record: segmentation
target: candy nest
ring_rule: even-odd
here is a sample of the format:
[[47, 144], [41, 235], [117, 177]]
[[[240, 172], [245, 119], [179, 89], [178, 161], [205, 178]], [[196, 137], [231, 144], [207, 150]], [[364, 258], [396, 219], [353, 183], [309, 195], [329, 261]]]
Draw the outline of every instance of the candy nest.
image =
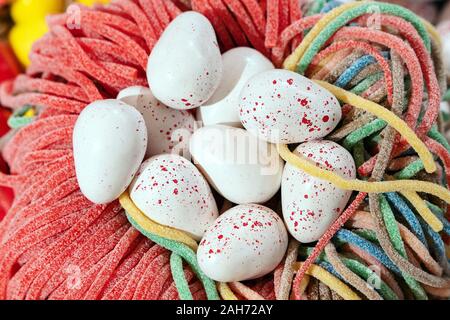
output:
[[[450, 146], [438, 127], [440, 100], [447, 87], [440, 49], [440, 40], [434, 28], [403, 7], [377, 2], [358, 2], [342, 5], [337, 1], [315, 1], [310, 7], [300, 7], [298, 0], [192, 0], [192, 9], [205, 15], [214, 27], [222, 52], [241, 46], [253, 47], [280, 67], [305, 75], [335, 95], [342, 104], [343, 121], [327, 138], [340, 144], [352, 153], [357, 169], [357, 180], [350, 180], [316, 166], [295, 154], [285, 145], [277, 145], [281, 157], [293, 166], [346, 190], [354, 191], [349, 204], [318, 242], [305, 245], [291, 239], [283, 262], [270, 274], [258, 279], [244, 282], [216, 283], [207, 277], [198, 266], [195, 252], [198, 243], [180, 231], [157, 224], [144, 217], [125, 191], [118, 202], [95, 206], [81, 194], [75, 172], [72, 143], [73, 128], [80, 112], [91, 102], [114, 97], [123, 89], [135, 85], [148, 86], [146, 72], [149, 54], [170, 22], [189, 7], [181, 2], [165, 0], [117, 0], [110, 5], [94, 7], [70, 6], [66, 14], [48, 17], [50, 32], [35, 44], [30, 56], [31, 64], [26, 73], [2, 85], [0, 94], [1, 104], [19, 111], [34, 109], [31, 119], [24, 112], [15, 112], [16, 116], [29, 118], [15, 122], [16, 132], [4, 147], [3, 154], [12, 174], [0, 176], [0, 184], [14, 189], [15, 201], [0, 225], [0, 298], [5, 299], [316, 299], [440, 299], [450, 297], [449, 267], [445, 240], [450, 231], [447, 208], [450, 198], [447, 186], [450, 178]], [[281, 199], [276, 197], [267, 205], [276, 210]]]

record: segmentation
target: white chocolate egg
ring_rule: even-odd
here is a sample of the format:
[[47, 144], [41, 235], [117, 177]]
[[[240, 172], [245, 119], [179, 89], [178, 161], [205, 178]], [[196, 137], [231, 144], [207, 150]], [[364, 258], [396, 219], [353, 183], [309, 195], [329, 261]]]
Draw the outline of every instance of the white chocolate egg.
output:
[[259, 74], [250, 79], [241, 93], [240, 100], [240, 118], [244, 127], [253, 134], [269, 142], [286, 144], [299, 143], [325, 137], [337, 126], [341, 118], [341, 108], [337, 99], [329, 92], [305, 77], [291, 71], [277, 69], [267, 71]]
[[164, 154], [150, 158], [143, 163], [130, 187], [130, 196], [136, 206], [149, 218], [163, 225], [184, 231], [188, 233], [197, 240], [201, 238], [208, 227], [213, 224], [218, 216], [218, 209], [208, 183], [192, 163], [181, 156], [169, 154]]
[[442, 56], [445, 69], [447, 75], [450, 75], [450, 20], [446, 20], [440, 22], [437, 27], [437, 31], [438, 31], [442, 41]]
[[197, 253], [197, 257], [200, 268], [207, 276], [216, 281], [225, 282], [231, 282], [249, 280], [261, 277], [273, 271], [282, 260], [286, 251], [288, 242], [288, 235], [282, 219], [272, 210], [264, 206], [253, 204], [236, 206], [222, 214], [208, 230], [201, 241]]
[[221, 82], [214, 94], [207, 103], [197, 110], [197, 119], [201, 120], [205, 126], [217, 124], [227, 125], [237, 127], [242, 127], [239, 115], [239, 96], [244, 86], [250, 78], [259, 73], [269, 70], [274, 69], [274, 67], [270, 60], [256, 50], [248, 47], [240, 47], [229, 50], [222, 55], [223, 70], [223, 74]]
[[178, 15], [167, 27], [153, 49], [148, 60], [147, 73], [148, 82], [155, 97], [169, 107], [182, 110], [190, 109], [198, 107], [207, 101], [218, 87], [222, 76], [222, 59], [214, 30], [209, 20], [200, 13], [189, 11]]
[[276, 194], [280, 187], [284, 164], [277, 151], [276, 146], [259, 139], [243, 129], [219, 125], [204, 127], [196, 131], [190, 140], [190, 152], [196, 165], [204, 174], [211, 186], [225, 198], [235, 204], [263, 203], [269, 200]]
[[147, 131], [143, 117], [135, 108], [119, 100], [99, 100], [88, 105], [80, 114], [75, 125], [73, 135], [73, 146], [76, 174], [81, 191], [89, 200], [97, 204], [103, 204], [111, 202], [119, 197], [127, 188], [133, 179], [143, 160], [147, 146]]
[[[282, 206], [284, 219], [289, 231], [294, 238], [303, 243], [308, 243], [318, 240], [327, 230], [330, 226], [344, 210], [352, 193], [351, 191], [343, 190], [336, 187], [332, 184], [323, 180], [313, 177], [298, 169], [291, 164], [287, 163], [284, 170], [282, 184]], [[323, 140], [303, 143], [297, 147], [294, 153], [303, 157], [317, 164], [322, 168], [336, 173], [347, 179], [354, 179], [356, 176], [356, 167], [353, 158], [349, 152], [341, 146], [331, 141]]]
[[147, 127], [148, 135], [148, 145], [146, 155], [147, 158], [155, 155], [166, 153], [173, 153], [181, 155], [188, 155], [188, 148], [189, 140], [196, 127], [196, 123], [194, 117], [190, 112], [181, 110], [175, 110], [164, 105], [156, 99], [149, 88], [138, 86], [133, 86], [120, 91], [117, 98], [134, 107], [143, 115]]

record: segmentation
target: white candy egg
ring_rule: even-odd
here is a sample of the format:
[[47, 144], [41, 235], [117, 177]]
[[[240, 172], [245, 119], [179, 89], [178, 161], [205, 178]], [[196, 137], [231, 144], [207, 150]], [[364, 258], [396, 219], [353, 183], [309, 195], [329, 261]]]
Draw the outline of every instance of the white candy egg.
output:
[[147, 127], [148, 135], [148, 144], [146, 157], [150, 157], [156, 155], [166, 153], [187, 154], [189, 140], [195, 129], [196, 124], [193, 115], [187, 111], [173, 109], [164, 105], [156, 99], [149, 88], [138, 86], [134, 86], [125, 89], [120, 92], [117, 98], [134, 107], [143, 115]]
[[165, 154], [152, 157], [144, 162], [137, 175], [130, 187], [130, 196], [136, 206], [149, 218], [161, 224], [185, 231], [197, 240], [201, 238], [208, 227], [213, 224], [218, 216], [218, 209], [208, 183], [194, 165], [183, 157], [176, 155]]
[[264, 72], [251, 78], [241, 93], [240, 100], [240, 118], [245, 128], [254, 134], [267, 141], [274, 143], [282, 143], [286, 144], [299, 143], [325, 137], [337, 126], [341, 118], [341, 109], [338, 101], [332, 94], [307, 78], [291, 71], [278, 69]]
[[442, 49], [443, 53], [442, 55], [444, 63], [445, 68], [447, 75], [450, 75], [450, 32], [442, 36], [442, 44], [443, 42]]
[[279, 156], [275, 146], [257, 138], [243, 129], [218, 125], [204, 127], [196, 131], [190, 140], [190, 152], [198, 168], [202, 171], [209, 182], [221, 195], [233, 203], [239, 204], [258, 203], [263, 203], [271, 199], [280, 188], [284, 162]]
[[130, 106], [119, 100], [102, 100], [91, 103], [80, 114], [75, 125], [73, 135], [73, 146], [76, 174], [81, 191], [90, 201], [99, 204], [108, 203], [118, 198], [127, 188], [143, 160], [147, 146], [147, 131], [143, 117], [134, 107]]
[[242, 126], [239, 116], [239, 96], [244, 86], [251, 77], [261, 72], [274, 69], [274, 67], [270, 60], [256, 50], [248, 47], [240, 47], [229, 50], [222, 55], [223, 70], [223, 74], [221, 82], [214, 94], [209, 101], [197, 110], [197, 118], [202, 121], [204, 125], [222, 124], [237, 127]]
[[172, 108], [184, 110], [198, 107], [207, 101], [218, 87], [222, 76], [222, 60], [216, 37], [212, 26], [206, 17], [196, 12], [190, 11], [181, 14], [168, 25], [153, 49], [148, 60], [147, 73], [148, 82], [153, 93], [159, 101]]
[[198, 262], [201, 269], [207, 276], [216, 281], [227, 282], [243, 281], [261, 277], [273, 271], [282, 260], [287, 249], [288, 237], [283, 221], [273, 210], [260, 205], [250, 204], [237, 206], [222, 214], [208, 230], [201, 241], [197, 253]]
[[[329, 227], [343, 211], [352, 193], [351, 191], [343, 190], [336, 187], [331, 183], [315, 178], [296, 168], [290, 164], [286, 164], [283, 175], [282, 186], [282, 204], [284, 220], [292, 236], [302, 243], [309, 243], [317, 240], [326, 232]], [[303, 143], [297, 147], [294, 153], [302, 156], [320, 165], [321, 168], [332, 171], [348, 179], [354, 179], [356, 176], [356, 167], [352, 156], [348, 151], [336, 143], [331, 141], [322, 140]]]

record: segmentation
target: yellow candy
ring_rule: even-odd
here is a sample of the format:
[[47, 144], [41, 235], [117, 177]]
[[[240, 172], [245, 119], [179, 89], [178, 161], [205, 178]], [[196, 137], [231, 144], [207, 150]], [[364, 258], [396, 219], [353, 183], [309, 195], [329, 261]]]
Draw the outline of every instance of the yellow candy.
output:
[[14, 21], [18, 24], [29, 24], [38, 20], [42, 20], [49, 14], [53, 14], [58, 13], [63, 11], [65, 7], [65, 0], [17, 0], [13, 2], [11, 9], [11, 14]]
[[29, 53], [31, 49], [34, 42], [38, 39], [42, 37], [48, 30], [45, 20], [39, 20], [37, 21], [33, 21], [28, 24], [19, 24], [14, 26], [11, 30], [9, 35], [9, 39], [11, 46], [19, 60], [24, 66], [28, 66], [30, 63], [29, 57]]
[[34, 109], [30, 109], [26, 111], [23, 116], [26, 117], [34, 117], [35, 115], [35, 111]]
[[75, 2], [86, 5], [87, 6], [91, 6], [95, 4], [107, 4], [111, 1], [109, 0], [78, 0]]

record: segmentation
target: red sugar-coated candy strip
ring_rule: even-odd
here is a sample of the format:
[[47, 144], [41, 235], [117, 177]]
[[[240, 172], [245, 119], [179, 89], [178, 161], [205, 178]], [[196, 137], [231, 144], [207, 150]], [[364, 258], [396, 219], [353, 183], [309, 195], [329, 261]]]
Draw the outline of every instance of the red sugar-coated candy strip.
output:
[[63, 115], [69, 115], [74, 114], [69, 112], [54, 108], [48, 108], [48, 107], [40, 110], [37, 118], [40, 119], [50, 118], [53, 117]]
[[[141, 234], [139, 233], [137, 237], [130, 244], [127, 248], [124, 254], [122, 259], [119, 262], [114, 270], [111, 270], [111, 273], [109, 277], [104, 284], [98, 295], [98, 299], [100, 300], [104, 295], [105, 291], [109, 288], [112, 281], [116, 282], [117, 279], [118, 281], [117, 275], [117, 271], [121, 269], [123, 273], [124, 267], [124, 262], [130, 260], [130, 256], [132, 256], [136, 251], [139, 247], [142, 247], [142, 245], [145, 241], [145, 237]], [[137, 262], [139, 260], [136, 260], [136, 264]], [[128, 273], [129, 271], [131, 269], [128, 269]], [[142, 254], [145, 252], [144, 250]]]
[[58, 59], [54, 59], [48, 58], [34, 52], [30, 52], [30, 59], [33, 63], [28, 67], [27, 72], [28, 75], [32, 75], [40, 73], [44, 71], [49, 71], [53, 74], [61, 77], [71, 82], [76, 84], [84, 90], [90, 101], [93, 101], [103, 99], [103, 97], [100, 93], [98, 89], [93, 82], [80, 72], [69, 69], [59, 63]]
[[[97, 10], [85, 9], [80, 11], [80, 17], [79, 15], [80, 23], [82, 27], [85, 23], [89, 23], [104, 24], [113, 27], [118, 30], [137, 36], [142, 35], [139, 28], [135, 23], [116, 14], [111, 14]], [[53, 25], [51, 29], [53, 31]]]
[[81, 274], [80, 282], [79, 286], [73, 287], [67, 282], [71, 280], [68, 278], [50, 294], [49, 299], [65, 299], [76, 300], [81, 299], [102, 269], [107, 262], [113, 250], [119, 242], [120, 240], [126, 233], [129, 228], [128, 224], [125, 223], [119, 227], [110, 235], [105, 236], [94, 252], [90, 253], [87, 258], [80, 262], [78, 266]]
[[[150, 280], [147, 284], [151, 284], [146, 286], [147, 290], [145, 298], [149, 300], [155, 300], [159, 297], [165, 283], [168, 279], [172, 279], [172, 276], [170, 266], [170, 260], [166, 260], [163, 266], [155, 264], [155, 268], [153, 270]], [[135, 296], [136, 298], [136, 293]]]
[[140, 0], [138, 1], [140, 5], [140, 6], [146, 15], [153, 28], [155, 32], [156, 37], [159, 38], [163, 31], [163, 28], [157, 18], [156, 12], [158, 9], [153, 6], [153, 1], [151, 0]]
[[93, 22], [86, 22], [84, 26], [91, 29], [95, 30], [104, 37], [119, 45], [121, 45], [129, 50], [134, 56], [138, 63], [141, 68], [146, 69], [146, 65], [148, 58], [148, 53], [134, 40], [129, 36], [113, 28], [103, 24], [98, 24], [92, 21]]
[[[14, 250], [16, 247], [16, 244], [12, 244], [7, 248], [11, 250], [4, 252], [4, 250], [0, 250], [2, 254], [2, 261], [0, 265], [0, 270], [3, 272], [0, 276], [0, 297], [2, 300], [6, 299], [6, 286], [9, 280], [9, 276], [16, 261], [21, 252], [18, 250]], [[35, 238], [39, 238], [52, 236], [53, 234], [57, 234], [66, 229], [74, 222], [70, 219], [66, 219], [57, 221], [40, 229], [35, 231], [34, 234], [28, 236], [21, 239], [20, 238], [21, 242], [17, 244], [18, 245], [22, 244], [22, 246], [26, 245], [29, 246], [34, 244]], [[73, 214], [72, 217], [74, 219], [76, 218]]]
[[132, 53], [129, 52], [122, 47], [118, 45], [111, 42], [100, 39], [96, 39], [88, 38], [82, 37], [84, 38], [77, 38], [76, 40], [85, 51], [90, 53], [94, 56], [97, 61], [112, 61], [123, 64], [128, 65], [136, 66], [139, 62]]
[[[170, 275], [170, 269], [162, 273], [162, 269], [166, 266], [170, 267], [169, 262], [170, 252], [165, 252], [160, 255], [151, 262], [143, 273], [141, 278], [138, 283], [132, 299], [135, 300], [142, 300], [145, 298], [147, 291], [151, 292], [151, 286], [154, 289], [158, 288], [158, 284], [157, 282], [158, 278], [164, 276], [168, 271]], [[156, 282], [157, 284], [156, 288], [152, 285]]]
[[117, 212], [117, 210], [108, 210], [103, 212], [97, 220], [83, 234], [77, 242], [71, 253], [71, 256], [65, 261], [63, 266], [55, 273], [52, 276], [43, 287], [40, 298], [45, 299], [62, 284], [67, 278], [67, 269], [76, 266], [80, 267], [85, 266], [90, 260], [92, 265], [97, 262], [100, 258], [91, 259], [96, 254], [101, 254], [97, 247], [97, 243], [104, 248], [105, 244], [105, 239], [111, 240], [109, 236], [113, 235], [119, 229], [127, 223], [123, 214]]
[[78, 113], [87, 105], [81, 102], [51, 95], [35, 93], [26, 93], [20, 94], [16, 96], [8, 96], [2, 93], [4, 104], [14, 109], [20, 108], [26, 105], [40, 106], [45, 107], [49, 107], [69, 111], [67, 112]]
[[266, 33], [265, 44], [266, 48], [272, 48], [276, 46], [278, 41], [279, 29], [279, 0], [267, 0], [267, 16]]
[[102, 297], [106, 297], [120, 281], [130, 273], [141, 259], [147, 250], [148, 251], [154, 244], [146, 238], [142, 237], [141, 238], [138, 244], [128, 255], [114, 271], [113, 275], [112, 275], [110, 280], [104, 288], [102, 293]]
[[86, 54], [78, 43], [68, 30], [62, 27], [58, 26], [54, 26], [51, 31], [64, 42], [65, 46], [72, 57], [73, 61], [77, 67], [75, 68], [81, 68], [77, 71], [84, 71], [91, 75], [91, 76], [99, 81], [112, 87], [118, 91], [129, 83], [123, 78], [117, 74], [112, 74], [95, 62]]
[[[51, 245], [60, 238], [67, 229], [71, 227], [67, 224], [67, 228], [56, 234], [36, 243], [36, 244], [31, 246], [23, 251], [17, 260], [17, 264], [21, 266], [29, 262], [34, 257], [39, 255], [44, 252], [47, 247]], [[73, 219], [73, 223], [75, 223], [77, 219], [76, 214], [78, 213], [74, 212], [65, 216], [64, 219], [65, 222], [69, 220], [69, 219]]]
[[165, 253], [167, 254], [166, 250], [159, 246], [154, 245], [144, 256], [138, 264], [136, 268], [132, 271], [132, 275], [129, 277], [128, 282], [125, 289], [120, 296], [119, 299], [124, 299], [128, 300], [132, 299], [135, 290], [141, 278], [144, 274], [150, 263], [160, 255]]
[[[182, 13], [181, 7], [180, 4], [174, 4], [174, 2], [170, 1], [163, 1], [164, 6], [170, 17], [170, 20], [172, 20]], [[187, 7], [186, 10], [188, 10]]]
[[193, 299], [197, 301], [207, 300], [206, 293], [201, 282], [198, 280], [188, 286], [193, 296]]
[[262, 11], [265, 13], [267, 12], [267, 0], [260, 0], [258, 1]]
[[213, 14], [217, 16], [221, 20], [225, 27], [228, 31], [237, 46], [248, 46], [248, 42], [245, 36], [245, 30], [242, 29], [242, 25], [238, 24], [238, 17], [233, 16], [225, 4], [224, 0], [209, 0], [209, 4], [210, 4], [213, 10]]
[[153, 28], [145, 14], [139, 7], [136, 3], [128, 0], [124, 0], [117, 4], [123, 8], [125, 12], [129, 13], [130, 15], [136, 23], [142, 35], [145, 35], [144, 39], [146, 42], [148, 50], [152, 50], [157, 40], [155, 32]]
[[219, 16], [215, 14], [215, 11], [209, 3], [208, 1], [192, 0], [192, 4], [193, 10], [201, 13], [206, 16], [213, 26], [217, 34], [217, 36], [223, 50], [226, 51], [235, 46], [223, 22], [219, 17]]
[[[121, 295], [125, 290], [125, 288], [127, 284], [128, 279], [126, 278], [130, 275], [127, 275], [127, 277], [123, 277], [119, 279], [117, 283], [112, 287], [107, 290], [103, 295], [101, 299], [104, 300], [120, 300]], [[131, 269], [130, 274], [132, 271]]]
[[[73, 155], [70, 151], [66, 156], [47, 163], [43, 166], [38, 167], [34, 170], [32, 172], [24, 171], [23, 175], [13, 176], [20, 178], [16, 185], [14, 185], [14, 189], [16, 193], [21, 194], [26, 191], [29, 187], [35, 183], [39, 182], [43, 183], [54, 173], [60, 170], [60, 168], [69, 168], [73, 167]], [[17, 194], [16, 199], [18, 199], [21, 197]]]
[[[59, 250], [54, 250], [58, 252], [53, 256], [51, 261], [43, 269], [33, 280], [29, 287], [25, 298], [30, 300], [43, 299], [47, 298], [48, 294], [47, 292], [41, 293], [44, 288], [48, 290], [49, 279], [56, 274], [70, 257], [80, 244], [86, 239], [83, 233], [83, 236], [78, 238], [72, 243], [65, 245], [59, 245]], [[65, 280], [67, 277], [67, 273], [68, 269], [66, 268], [64, 269], [65, 273]], [[70, 265], [65, 267], [70, 267]]]
[[[59, 142], [66, 142], [71, 140], [73, 132], [73, 127], [71, 126], [69, 127], [63, 127], [59, 129], [53, 130], [29, 144], [26, 148], [24, 148], [25, 152], [29, 152], [36, 151], [48, 148], [49, 149], [55, 149], [50, 147]], [[22, 161], [19, 156], [17, 161]], [[18, 166], [22, 165], [20, 162]], [[68, 149], [71, 147], [67, 148]]]
[[[44, 119], [39, 119], [29, 125], [25, 127], [20, 129], [7, 145], [5, 147], [5, 154], [8, 154], [14, 161], [18, 157], [17, 153], [21, 153], [23, 150], [27, 150], [26, 144], [28, 144], [44, 135], [49, 132], [64, 127], [73, 127], [77, 118], [77, 115], [63, 115]], [[18, 145], [13, 144], [18, 141]], [[26, 143], [25, 145], [21, 145], [21, 143]]]
[[263, 11], [261, 7], [258, 3], [257, 0], [242, 0], [241, 2], [245, 7], [247, 11], [250, 15], [253, 21], [253, 22], [261, 36], [265, 37], [266, 23], [265, 15], [265, 11]]
[[259, 34], [252, 20], [239, 0], [224, 0], [224, 1], [231, 12], [233, 13], [237, 20], [243, 31], [254, 48], [263, 54], [269, 57], [269, 53], [265, 47], [264, 42], [263, 35]]
[[[35, 292], [36, 296], [35, 298], [44, 299], [48, 297], [52, 293], [67, 279], [67, 269], [74, 266], [81, 268], [85, 265], [86, 259], [82, 261], [78, 257], [90, 257], [99, 251], [97, 246], [105, 247], [109, 249], [105, 244], [106, 243], [105, 238], [111, 240], [110, 236], [114, 234], [119, 229], [127, 223], [122, 214], [115, 214], [117, 215], [108, 221], [107, 221], [99, 228], [93, 228], [83, 234], [74, 244], [67, 248], [61, 248], [64, 250], [63, 255], [60, 255], [61, 259], [49, 267], [55, 268], [56, 272], [49, 270], [47, 275], [40, 274], [40, 283], [36, 284], [36, 287], [40, 290]], [[31, 287], [28, 294], [31, 294], [33, 287]], [[97, 262], [99, 258], [93, 261], [93, 263]], [[37, 283], [38, 277], [33, 283]]]
[[[189, 291], [191, 292], [194, 301], [202, 300], [206, 300], [206, 295], [203, 289], [202, 283], [198, 280], [196, 280], [196, 281], [190, 284], [189, 285]], [[179, 299], [178, 295], [174, 300], [176, 299], [177, 300]]]
[[34, 261], [19, 269], [10, 282], [12, 289], [8, 291], [8, 296], [21, 297], [25, 294], [26, 288], [31, 280], [32, 281], [42, 266], [45, 265], [44, 261], [49, 261], [59, 250], [59, 244], [65, 246], [76, 241], [80, 232], [84, 231], [102, 212], [105, 208], [105, 206], [101, 206], [95, 206], [91, 207], [71, 229], [71, 232], [65, 234], [60, 240], [47, 250], [45, 255], [37, 257]]
[[62, 183], [51, 191], [43, 196], [42, 198], [35, 201], [29, 205], [21, 209], [15, 216], [7, 215], [3, 221], [1, 227], [2, 235], [4, 240], [9, 238], [10, 233], [14, 231], [14, 229], [9, 229], [7, 233], [3, 234], [3, 232], [10, 224], [14, 223], [14, 228], [17, 229], [25, 222], [24, 219], [31, 218], [32, 215], [39, 211], [44, 210], [46, 206], [52, 205], [71, 193], [75, 191], [78, 187], [76, 183], [76, 179], [72, 178]]
[[84, 299], [92, 300], [93, 299], [97, 299], [99, 294], [107, 281], [111, 275], [112, 271], [117, 267], [124, 256], [128, 250], [129, 247], [140, 234], [140, 232], [132, 227], [130, 227], [127, 232], [120, 241], [111, 253], [109, 258], [103, 266], [102, 270], [101, 270], [87, 292], [84, 296]]
[[[5, 188], [14, 190], [18, 188], [23, 182], [24, 181], [24, 177], [15, 175], [11, 175], [0, 172], [0, 188], [3, 189]], [[3, 218], [3, 216], [1, 220], [0, 218], [0, 222]]]
[[266, 282], [266, 283], [263, 287], [260, 293], [266, 300], [274, 300], [275, 298], [274, 288], [274, 284], [273, 280], [270, 280]]
[[[161, 301], [162, 300], [174, 300], [179, 299], [178, 291], [174, 282], [172, 282], [165, 292], [160, 296]], [[192, 283], [191, 282], [194, 278], [194, 274], [190, 268], [185, 268], [184, 271], [184, 276], [187, 282], [188, 283]]]
[[321, 19], [322, 15], [316, 15], [307, 17], [303, 19], [299, 20], [292, 24], [282, 32], [276, 45], [272, 50], [274, 63], [278, 66], [281, 66], [284, 57], [290, 41], [300, 34], [302, 34], [305, 29], [309, 29], [314, 25]]
[[[70, 150], [67, 155], [48, 163], [44, 164], [39, 170], [35, 171], [35, 175], [31, 175], [23, 179], [23, 184], [14, 189], [18, 194], [15, 199], [16, 199], [15, 203], [21, 203], [21, 201], [34, 201], [40, 198], [48, 191], [44, 188], [39, 188], [39, 185], [45, 185], [52, 184], [57, 185], [59, 179], [65, 179], [69, 178], [74, 174], [73, 155]], [[52, 182], [56, 179], [56, 183]]]
[[168, 14], [165, 9], [165, 7], [163, 3], [163, 0], [152, 0], [153, 6], [156, 10], [155, 11], [157, 17], [160, 22], [160, 24], [164, 30], [170, 22], [171, 20]]
[[424, 83], [420, 64], [416, 55], [410, 46], [407, 45], [397, 37], [388, 33], [366, 28], [356, 27], [345, 27], [336, 32], [334, 39], [340, 39], [357, 38], [379, 43], [400, 53], [406, 65], [411, 78], [412, 88], [411, 96], [408, 108], [409, 117], [405, 120], [410, 128], [415, 128], [415, 123], [422, 104], [423, 92], [423, 87]]
[[[22, 251], [28, 248], [42, 239], [45, 239], [52, 235], [48, 233], [44, 233], [42, 238], [40, 238], [37, 232], [41, 229], [47, 227], [51, 227], [55, 221], [60, 220], [64, 222], [67, 217], [71, 218], [71, 211], [78, 211], [81, 205], [87, 206], [85, 202], [80, 201], [80, 196], [77, 197], [72, 197], [58, 203], [53, 206], [49, 206], [48, 209], [43, 210], [37, 217], [38, 219], [29, 221], [19, 229], [16, 230], [1, 248], [2, 251], [6, 249], [11, 250], [11, 253], [16, 257], [20, 255]], [[67, 213], [63, 208], [67, 208], [68, 212]], [[73, 223], [68, 226], [72, 227]], [[6, 267], [2, 264], [2, 268]], [[13, 248], [9, 247], [13, 245]]]
[[[55, 160], [68, 154], [66, 150], [39, 150], [37, 151], [30, 152], [24, 155], [23, 156], [23, 161], [28, 164], [30, 163], [37, 162], [47, 163], [47, 162]], [[22, 167], [19, 165], [17, 165], [18, 170], [22, 172]]]
[[[172, 273], [171, 274], [171, 270], [166, 278], [166, 280], [160, 289], [159, 292], [158, 296], [154, 299], [158, 300], [162, 300], [161, 298], [170, 287], [175, 284], [174, 281]], [[150, 292], [149, 292], [146, 297], [147, 300], [150, 295]], [[170, 268], [170, 263], [169, 265], [169, 270]], [[185, 269], [187, 268], [185, 267], [184, 267]], [[188, 282], [189, 284], [189, 281]]]
[[294, 297], [297, 301], [301, 299], [300, 284], [305, 275], [309, 268], [315, 261], [320, 254], [338, 230], [342, 228], [346, 221], [353, 216], [356, 211], [360, 205], [364, 200], [367, 194], [365, 193], [359, 193], [353, 201], [347, 208], [336, 220], [323, 236], [320, 238], [313, 251], [302, 265], [295, 277], [293, 283], [293, 289]]
[[113, 62], [102, 62], [97, 64], [107, 71], [113, 74], [124, 78], [128, 80], [135, 81], [138, 77], [138, 69], [134, 67], [124, 65]]
[[450, 185], [450, 155], [448, 151], [447, 151], [445, 147], [436, 141], [428, 137], [425, 137], [424, 141], [426, 146], [430, 149], [431, 152], [437, 155], [442, 162], [444, 166], [444, 171], [446, 175], [446, 179], [447, 185]]
[[358, 49], [374, 57], [381, 68], [383, 70], [385, 82], [387, 87], [389, 104], [392, 104], [393, 84], [392, 75], [389, 63], [386, 60], [381, 54], [381, 53], [368, 43], [357, 41], [351, 40], [346, 41], [341, 41], [333, 43], [318, 54], [314, 58], [311, 63], [306, 72], [308, 74], [314, 67], [318, 66], [321, 61], [328, 56], [333, 53], [350, 48]]
[[[289, 0], [290, 16], [290, 25], [302, 19], [302, 12], [301, 7], [299, 1], [295, 0]], [[303, 32], [302, 32], [294, 38], [292, 42], [291, 51], [293, 52], [298, 46], [301, 42], [303, 38]]]
[[[102, 264], [106, 262], [108, 256], [104, 255], [98, 263], [94, 264], [90, 269], [86, 270], [82, 270], [81, 276], [76, 275], [80, 281], [74, 286], [73, 286], [67, 281], [74, 280], [70, 278], [59, 286], [56, 290], [52, 292], [48, 298], [48, 300], [82, 300], [82, 295], [87, 289], [86, 287], [88, 283], [93, 281], [95, 274], [101, 270]], [[116, 232], [120, 233], [124, 232], [123, 227]], [[111, 239], [106, 239], [107, 241]]]
[[301, 19], [302, 19], [303, 15], [300, 2], [297, 0], [289, 0], [289, 11], [290, 17], [289, 15], [290, 21], [290, 25], [291, 25]]
[[290, 25], [290, 21], [289, 4], [290, 0], [279, 0], [279, 27], [278, 34], [280, 35], [284, 29], [288, 27]]
[[26, 75], [21, 74], [15, 80], [13, 84], [13, 92], [16, 94], [28, 91], [37, 91], [41, 93], [49, 94], [70, 99], [75, 100], [82, 102], [89, 102], [88, 98], [85, 93], [82, 89], [76, 86], [70, 84], [66, 84], [42, 79], [32, 78]]
[[[15, 230], [14, 234], [12, 234], [8, 241], [4, 243], [1, 250], [5, 249], [7, 247], [6, 244], [10, 245], [14, 245], [19, 249], [23, 243], [24, 248], [30, 247], [33, 243], [28, 243], [23, 240], [27, 235], [31, 236], [35, 239], [40, 239], [32, 234], [37, 230], [43, 227], [48, 226], [55, 222], [68, 216], [73, 212], [79, 211], [83, 209], [87, 204], [79, 197], [75, 197], [69, 200], [65, 200], [60, 203], [48, 208], [38, 215], [37, 214], [38, 221], [32, 220], [30, 221], [19, 229]], [[20, 249], [14, 250], [14, 254], [20, 254]], [[62, 210], [66, 208], [67, 212]]]

